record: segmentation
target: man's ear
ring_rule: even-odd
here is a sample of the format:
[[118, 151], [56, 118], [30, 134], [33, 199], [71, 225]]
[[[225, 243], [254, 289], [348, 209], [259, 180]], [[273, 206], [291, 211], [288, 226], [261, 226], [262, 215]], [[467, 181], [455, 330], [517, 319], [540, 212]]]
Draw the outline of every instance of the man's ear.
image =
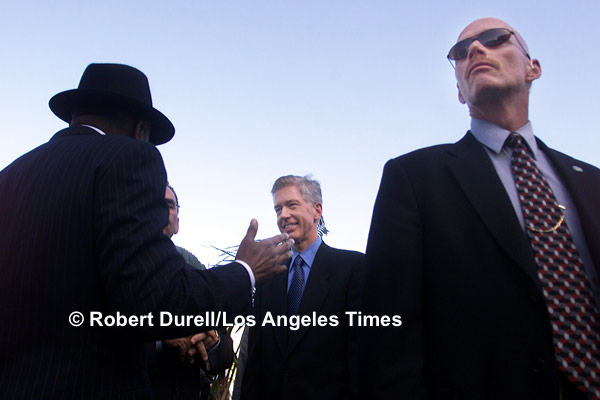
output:
[[179, 230], [179, 217], [177, 217], [174, 231], [174, 234], [177, 234]]
[[459, 86], [457, 82], [457, 85], [458, 95], [458, 99], [461, 104], [465, 104], [466, 102], [463, 97]]
[[151, 127], [149, 122], [145, 120], [141, 120], [136, 123], [136, 124], [134, 128], [134, 138], [148, 142], [150, 137]]
[[322, 204], [319, 202], [317, 202], [313, 204], [313, 207], [315, 211], [315, 220], [317, 221], [321, 218], [322, 214]]
[[536, 59], [532, 59], [529, 63], [526, 78], [527, 82], [531, 82], [541, 77], [542, 71], [540, 62]]

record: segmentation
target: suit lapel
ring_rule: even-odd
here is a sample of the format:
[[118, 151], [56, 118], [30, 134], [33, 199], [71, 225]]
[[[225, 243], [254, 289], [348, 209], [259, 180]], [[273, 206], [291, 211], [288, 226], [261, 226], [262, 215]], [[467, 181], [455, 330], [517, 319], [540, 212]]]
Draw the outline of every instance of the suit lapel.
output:
[[[448, 162], [448, 166], [452, 172], [478, 214], [493, 236], [508, 254], [525, 272], [533, 280], [537, 287], [541, 289], [536, 266], [533, 259], [529, 242], [519, 223], [505, 189], [492, 163], [481, 144], [468, 132], [466, 136], [451, 148], [450, 153], [454, 155]], [[504, 199], [504, 201], [497, 201], [497, 199]]]
[[[307, 315], [312, 316], [313, 312], [317, 313], [326, 299], [329, 291], [329, 286], [330, 272], [328, 267], [332, 261], [330, 259], [331, 249], [323, 242], [316, 253], [302, 298], [298, 313], [299, 316]], [[310, 328], [312, 326], [301, 326], [297, 331], [290, 330], [287, 351], [288, 356], [297, 344]]]
[[544, 152], [552, 162], [565, 185], [572, 199], [576, 205], [588, 249], [596, 270], [600, 272], [600, 214], [598, 211], [598, 205], [600, 205], [600, 191], [598, 175], [590, 166], [554, 150], [547, 147], [541, 140], [537, 139], [538, 145]]

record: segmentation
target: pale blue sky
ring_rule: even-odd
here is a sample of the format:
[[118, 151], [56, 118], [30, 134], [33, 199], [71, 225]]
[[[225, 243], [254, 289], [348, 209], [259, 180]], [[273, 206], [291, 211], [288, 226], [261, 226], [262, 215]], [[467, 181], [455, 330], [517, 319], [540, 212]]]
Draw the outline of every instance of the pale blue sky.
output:
[[90, 62], [118, 62], [133, 65], [148, 74], [155, 106], [169, 117], [176, 127], [175, 139], [160, 147], [171, 180], [181, 200], [181, 231], [173, 240], [207, 262], [214, 263], [216, 254], [203, 246], [203, 242], [225, 247], [239, 243], [251, 218], [259, 219], [259, 238], [278, 233], [269, 188], [280, 174], [311, 174], [323, 184], [324, 216], [331, 233], [324, 239], [333, 246], [364, 251], [373, 205], [384, 163], [389, 159], [424, 146], [460, 140], [470, 125], [467, 109], [457, 101], [453, 71], [445, 56], [462, 28], [474, 19], [489, 16], [503, 18], [526, 38], [532, 57], [540, 59], [543, 75], [532, 87], [530, 115], [536, 134], [550, 146], [595, 165], [600, 165], [600, 114], [598, 107], [600, 52], [597, 1], [301, 1], [36, 1], [4, 2], [0, 16], [0, 37], [3, 52], [0, 83], [0, 117], [4, 126], [1, 132], [0, 169], [66, 125], [52, 114], [46, 103], [53, 94], [76, 87], [83, 71]]

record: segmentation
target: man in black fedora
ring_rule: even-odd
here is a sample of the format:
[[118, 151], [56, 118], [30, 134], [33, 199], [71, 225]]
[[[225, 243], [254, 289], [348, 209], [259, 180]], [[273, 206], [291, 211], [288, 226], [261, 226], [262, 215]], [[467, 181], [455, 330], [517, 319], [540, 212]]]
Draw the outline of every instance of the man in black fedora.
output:
[[153, 144], [166, 143], [174, 134], [174, 127], [166, 117], [153, 107], [147, 77], [136, 68], [115, 64], [91, 64], [85, 71], [77, 89], [59, 93], [50, 100], [50, 108], [60, 118], [68, 122], [70, 127], [55, 134], [49, 141], [17, 159], [0, 173], [0, 350], [0, 399], [23, 398], [148, 398], [151, 392], [143, 359], [143, 342], [198, 333], [199, 327], [193, 324], [161, 326], [160, 312], [176, 315], [203, 315], [212, 311], [223, 311], [232, 316], [249, 313], [253, 286], [284, 270], [292, 242], [285, 234], [254, 242], [258, 224], [253, 220], [240, 246], [236, 262], [216, 269], [201, 272], [188, 266], [162, 231], [168, 220], [168, 210], [164, 197], [167, 181], [162, 159]]

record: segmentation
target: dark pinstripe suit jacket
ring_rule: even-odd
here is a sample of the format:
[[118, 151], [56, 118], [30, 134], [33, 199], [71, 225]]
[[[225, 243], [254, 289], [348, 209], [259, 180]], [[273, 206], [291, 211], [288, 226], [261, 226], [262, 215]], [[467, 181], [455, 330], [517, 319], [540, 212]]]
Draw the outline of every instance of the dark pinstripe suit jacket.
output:
[[[0, 398], [144, 398], [150, 396], [150, 387], [145, 371], [142, 341], [191, 334], [198, 331], [198, 327], [159, 329], [159, 311], [188, 315], [219, 309], [231, 314], [250, 312], [250, 282], [245, 269], [236, 263], [214, 270], [200, 272], [186, 265], [170, 240], [161, 233], [167, 223], [168, 211], [164, 201], [166, 174], [160, 154], [153, 145], [121, 136], [103, 136], [88, 128], [74, 127], [58, 132], [51, 140], [21, 157], [0, 173]], [[138, 315], [154, 313], [154, 327], [99, 328], [89, 326], [89, 311]], [[80, 328], [69, 325], [69, 314], [75, 311], [82, 312], [86, 320]]]

